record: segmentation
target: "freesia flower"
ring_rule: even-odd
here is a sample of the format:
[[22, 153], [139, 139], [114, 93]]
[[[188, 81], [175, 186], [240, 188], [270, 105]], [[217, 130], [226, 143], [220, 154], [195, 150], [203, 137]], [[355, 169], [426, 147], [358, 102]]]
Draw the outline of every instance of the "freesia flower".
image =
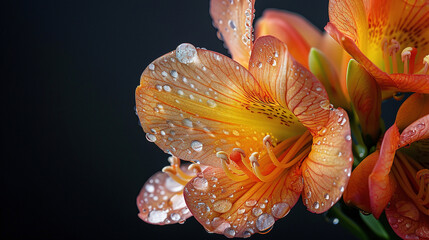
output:
[[[155, 143], [162, 149], [173, 156], [171, 167], [163, 168], [164, 175], [156, 175], [145, 184], [138, 200], [141, 218], [149, 223], [164, 224], [180, 221], [191, 215], [182, 214], [180, 220], [176, 214], [189, 209], [193, 215], [208, 231], [223, 234], [228, 237], [248, 237], [257, 232], [270, 230], [276, 220], [285, 217], [301, 196], [309, 211], [317, 213], [325, 212], [338, 201], [347, 185], [352, 166], [351, 138], [347, 115], [344, 110], [333, 108], [323, 86], [312, 73], [292, 57], [286, 44], [271, 36], [263, 36], [252, 42], [253, 1], [234, 1], [225, 4], [220, 1], [211, 1], [211, 14], [234, 59], [185, 43], [151, 63], [142, 74], [140, 85], [136, 90], [136, 110], [148, 140]], [[207, 167], [201, 170], [196, 167], [196, 176], [192, 178], [190, 174], [180, 170], [178, 158], [190, 161], [197, 161]], [[179, 187], [174, 191], [165, 191], [172, 180], [186, 186], [183, 190]], [[177, 199], [171, 198], [183, 194], [186, 202], [186, 207]]]
[[412, 92], [429, 93], [429, 77], [428, 73], [429, 65], [429, 3], [425, 0], [373, 0], [369, 1], [355, 0], [330, 0], [329, 5], [329, 12], [330, 22], [324, 29], [356, 60], [372, 75], [383, 90], [406, 92]]
[[377, 218], [385, 211], [388, 220], [392, 228], [403, 239], [429, 239], [429, 164], [428, 160], [429, 153], [428, 149], [429, 137], [429, 95], [420, 94], [416, 93], [409, 97], [403, 104], [398, 112], [395, 124], [385, 133], [380, 149], [376, 151], [363, 160], [353, 172], [347, 189], [343, 196], [345, 201], [373, 214]]

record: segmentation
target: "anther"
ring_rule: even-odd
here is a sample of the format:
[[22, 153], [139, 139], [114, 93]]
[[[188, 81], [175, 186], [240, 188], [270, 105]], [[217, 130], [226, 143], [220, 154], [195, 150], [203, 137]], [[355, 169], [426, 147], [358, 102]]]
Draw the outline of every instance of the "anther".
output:
[[220, 158], [221, 160], [226, 162], [228, 165], [230, 162], [230, 161], [226, 152], [222, 151], [218, 151], [216, 154], [216, 157]]
[[197, 174], [202, 172], [202, 170], [200, 164], [195, 163], [190, 165], [189, 164], [188, 170], [192, 171]]
[[417, 53], [417, 49], [412, 47], [407, 47], [405, 48], [404, 48], [401, 54], [401, 58], [403, 63], [404, 63], [404, 73], [407, 74], [413, 74], [414, 70], [414, 67], [415, 57]]
[[234, 147], [233, 152], [238, 152], [244, 157], [246, 157], [246, 155], [243, 149], [239, 148], [235, 148]]
[[420, 70], [418, 74], [428, 74], [429, 66], [429, 55], [426, 55], [423, 60], [424, 67]]
[[253, 152], [249, 158], [250, 161], [253, 167], [255, 167], [255, 164], [258, 168], [259, 166], [259, 162], [258, 164], [259, 157], [259, 153], [257, 152]]
[[399, 42], [394, 39], [391, 40], [391, 45], [389, 47], [389, 55], [391, 56], [393, 68], [393, 72], [395, 73], [399, 72], [398, 71], [397, 61], [395, 56], [398, 51], [399, 51], [400, 47], [400, 46]]
[[272, 145], [272, 140], [270, 135], [266, 135], [263, 139], [263, 145], [266, 146], [267, 146], [267, 143], [270, 143], [268, 144]]

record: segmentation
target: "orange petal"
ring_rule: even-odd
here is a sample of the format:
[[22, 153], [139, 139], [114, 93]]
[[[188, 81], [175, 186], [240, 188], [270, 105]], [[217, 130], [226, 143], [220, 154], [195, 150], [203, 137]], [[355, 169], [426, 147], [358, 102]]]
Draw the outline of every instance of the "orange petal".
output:
[[354, 109], [358, 116], [364, 137], [369, 136], [373, 143], [377, 142], [380, 131], [381, 99], [381, 91], [378, 85], [372, 77], [361, 65], [354, 60], [350, 60], [349, 64], [347, 78], [347, 85], [350, 98]]
[[400, 131], [404, 129], [412, 123], [425, 115], [429, 114], [429, 95], [415, 93], [409, 97], [404, 102], [399, 109], [396, 118], [396, 123]]
[[[429, 138], [429, 114], [425, 116], [424, 116], [411, 124], [401, 132], [400, 139], [399, 143], [400, 147], [401, 147], [405, 146], [417, 141]], [[426, 107], [428, 107], [427, 104]]]
[[404, 239], [429, 239], [429, 216], [426, 215], [419, 211], [412, 201], [402, 189], [403, 188], [398, 187], [392, 197], [390, 203], [385, 210], [386, 216], [392, 228], [398, 236]]
[[250, 179], [239, 182], [235, 182], [228, 178], [221, 169], [208, 167], [201, 176], [196, 177], [187, 184], [184, 191], [185, 199], [189, 208], [197, 220], [205, 227], [207, 231], [222, 234], [228, 237], [248, 237], [257, 232], [263, 232], [272, 228], [274, 221], [287, 215], [299, 198], [302, 188], [302, 179], [299, 169], [295, 167], [284, 173], [274, 181], [269, 183], [259, 182], [255, 182]]
[[292, 55], [296, 60], [307, 68], [308, 68], [308, 55], [311, 47], [317, 46], [322, 36], [319, 30], [301, 16], [297, 14], [279, 10], [266, 10], [261, 18], [257, 21], [255, 34], [257, 38], [261, 36], [268, 35], [274, 36], [285, 43], [289, 48]]
[[[192, 215], [186, 205], [183, 194], [183, 188], [184, 186], [176, 182], [164, 172], [158, 172], [148, 179], [142, 188], [137, 198], [137, 205], [140, 212], [138, 215], [142, 220], [148, 223], [158, 225], [173, 224], [179, 222], [183, 222]], [[182, 171], [187, 171], [186, 167], [182, 165]]]
[[384, 72], [373, 63], [361, 50], [352, 39], [343, 33], [339, 31], [337, 27], [331, 23], [328, 23], [325, 28], [325, 29], [344, 49], [370, 73], [375, 79], [380, 86], [384, 89], [394, 88], [394, 84], [388, 74]]
[[420, 75], [412, 74], [414, 75], [404, 74], [391, 74], [390, 76], [391, 80], [388, 82], [383, 83], [383, 85], [386, 89], [388, 88], [402, 91], [403, 92], [412, 92], [425, 93], [429, 93], [429, 75]]
[[156, 60], [143, 72], [140, 85], [136, 90], [136, 98], [137, 112], [143, 128], [147, 135], [148, 140], [154, 142], [163, 150], [185, 160], [191, 160], [198, 159], [203, 165], [220, 166], [220, 161], [216, 156], [216, 152], [220, 151], [231, 152], [233, 148], [239, 147], [249, 153], [265, 149], [262, 143], [263, 138], [268, 134], [280, 140], [302, 133], [306, 130], [292, 113], [278, 105], [260, 86], [245, 68], [234, 61], [222, 55], [209, 51], [195, 48], [189, 44], [182, 44], [176, 50]]
[[[327, 27], [333, 24], [343, 36], [349, 38], [354, 42], [358, 42], [360, 47], [367, 42], [368, 30], [368, 23], [367, 21], [364, 3], [362, 0], [330, 0], [329, 3], [329, 18], [330, 22]], [[327, 30], [333, 37], [332, 32]]]
[[329, 102], [327, 94], [323, 86], [311, 72], [295, 61], [293, 57], [289, 54], [287, 46], [279, 40], [270, 36], [263, 36], [256, 40], [250, 61], [249, 70], [260, 84], [272, 97], [277, 102], [282, 106], [291, 110], [301, 123], [315, 133], [319, 127], [324, 125], [328, 121], [329, 111]]
[[305, 159], [302, 165], [302, 169], [304, 180], [304, 185], [303, 200], [309, 211], [319, 213], [326, 211], [338, 201], [347, 186], [351, 171], [353, 160], [351, 145], [352, 144], [349, 123], [347, 113], [342, 109], [330, 111], [329, 122], [323, 127], [319, 131], [316, 135], [313, 135], [313, 142], [312, 149], [307, 159]]
[[210, 5], [210, 12], [214, 25], [218, 30], [219, 37], [224, 40], [234, 60], [247, 67], [253, 43], [253, 30], [252, 26], [254, 15], [254, 0], [245, 1], [229, 0], [231, 1], [219, 0], [211, 0]]
[[388, 203], [395, 189], [395, 182], [392, 175], [390, 173], [399, 141], [399, 132], [395, 123], [392, 127], [387, 130], [384, 136], [380, 151], [379, 159], [374, 167], [372, 172], [369, 178], [369, 189], [371, 205], [371, 211], [376, 218], [378, 218]]
[[368, 180], [371, 173], [379, 157], [379, 150], [371, 154], [364, 159], [353, 171], [351, 175], [350, 180], [346, 189], [343, 196], [344, 201], [348, 204], [353, 205], [366, 212], [371, 212], [370, 200], [369, 195], [369, 189]]

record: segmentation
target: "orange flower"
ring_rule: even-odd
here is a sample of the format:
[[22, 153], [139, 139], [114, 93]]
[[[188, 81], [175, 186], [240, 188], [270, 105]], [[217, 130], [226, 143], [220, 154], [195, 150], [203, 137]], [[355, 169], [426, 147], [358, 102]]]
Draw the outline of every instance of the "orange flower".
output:
[[429, 77], [428, 73], [429, 63], [429, 2], [425, 0], [373, 0], [369, 1], [355, 0], [331, 0], [329, 4], [329, 11], [330, 23], [324, 28], [336, 41], [374, 77], [383, 90], [392, 90], [392, 91], [429, 93]]
[[337, 107], [342, 107], [350, 110], [350, 100], [347, 93], [346, 78], [347, 64], [351, 57], [326, 33], [323, 33], [304, 18], [298, 14], [280, 10], [269, 9], [264, 11], [263, 16], [257, 21], [255, 33], [256, 37], [270, 35], [275, 37], [284, 42], [288, 47], [292, 56], [301, 64], [311, 71], [323, 84], [333, 105]]
[[415, 93], [407, 99], [400, 108], [395, 123], [385, 134], [380, 148], [363, 160], [353, 172], [347, 189], [343, 196], [345, 201], [373, 214], [378, 218], [384, 209], [387, 218], [394, 231], [401, 237], [405, 239], [429, 239], [429, 169], [428, 159], [429, 153], [428, 149], [429, 137], [429, 95]]

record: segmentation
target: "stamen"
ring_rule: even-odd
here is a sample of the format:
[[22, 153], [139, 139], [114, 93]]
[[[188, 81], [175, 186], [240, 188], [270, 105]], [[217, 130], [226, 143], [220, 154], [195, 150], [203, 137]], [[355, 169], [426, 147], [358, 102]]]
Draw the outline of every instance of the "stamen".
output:
[[189, 180], [185, 180], [181, 178], [178, 176], [176, 171], [171, 166], [167, 166], [162, 169], [162, 172], [167, 173], [173, 180], [182, 185], [185, 186]]
[[429, 204], [429, 170], [424, 168], [413, 159], [399, 152], [398, 153], [392, 167], [392, 172], [400, 186], [404, 191], [410, 199], [412, 199], [418, 209], [425, 214], [429, 216], [429, 209], [427, 205]]
[[414, 73], [414, 69], [415, 59], [417, 53], [417, 49], [412, 47], [408, 47], [404, 48], [401, 54], [401, 58], [404, 64], [404, 73], [407, 74], [412, 74]]
[[220, 158], [221, 160], [222, 167], [225, 173], [231, 180], [239, 182], [239, 181], [243, 181], [249, 178], [246, 174], [232, 166], [232, 164], [229, 164], [230, 162], [228, 158], [226, 153], [222, 151], [220, 151], [216, 153], [216, 156]]
[[390, 73], [391, 73], [390, 68], [390, 64], [389, 55], [387, 54], [388, 46], [388, 41], [389, 40], [385, 39], [382, 41], [383, 57], [383, 58], [385, 66], [385, 72]]
[[426, 55], [423, 60], [424, 67], [423, 65], [423, 68], [416, 74], [420, 74], [425, 75], [429, 73], [429, 55]]
[[397, 61], [396, 58], [396, 54], [399, 50], [400, 49], [400, 45], [399, 42], [394, 39], [391, 40], [391, 44], [388, 48], [389, 54], [391, 58], [393, 67], [393, 73], [397, 73], [398, 71]]
[[[167, 166], [162, 169], [162, 173], [163, 172], [169, 175], [173, 180], [182, 185], [186, 185], [191, 179], [195, 177], [195, 175], [191, 175], [187, 174], [181, 170], [180, 163], [180, 159], [174, 156], [170, 156], [168, 159], [170, 166]], [[202, 171], [200, 165], [195, 163], [196, 164], [191, 164], [188, 168], [189, 170], [193, 170], [194, 173], [199, 173]]]

